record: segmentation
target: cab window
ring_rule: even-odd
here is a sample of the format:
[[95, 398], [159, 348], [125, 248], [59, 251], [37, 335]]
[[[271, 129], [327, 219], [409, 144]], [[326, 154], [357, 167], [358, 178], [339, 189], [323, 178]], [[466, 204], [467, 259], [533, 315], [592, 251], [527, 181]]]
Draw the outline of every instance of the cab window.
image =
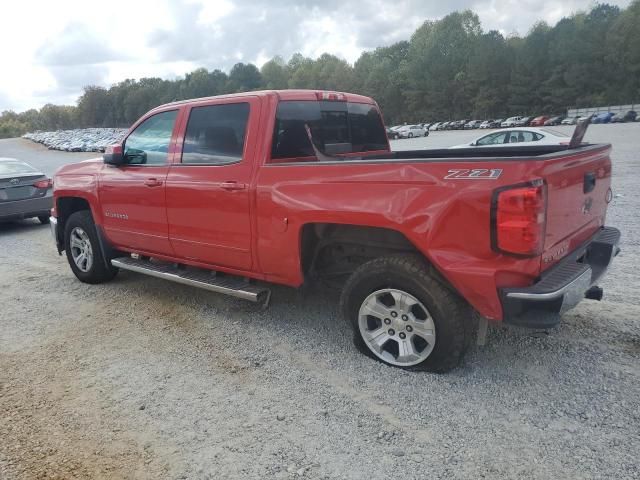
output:
[[242, 103], [211, 105], [192, 108], [187, 125], [182, 155], [182, 164], [207, 165], [223, 165], [242, 161], [248, 119], [250, 110], [249, 103]]
[[382, 150], [388, 150], [388, 143], [384, 127], [379, 113], [374, 105], [331, 101], [283, 101], [278, 104], [275, 126], [273, 134], [271, 163], [302, 159], [314, 161], [316, 158], [305, 127], [308, 125], [317, 148], [323, 153], [331, 155]]
[[139, 125], [135, 129], [127, 138], [124, 145], [124, 150], [125, 162], [130, 165], [158, 165], [166, 163], [173, 130], [178, 111], [172, 110], [153, 115], [145, 120]]

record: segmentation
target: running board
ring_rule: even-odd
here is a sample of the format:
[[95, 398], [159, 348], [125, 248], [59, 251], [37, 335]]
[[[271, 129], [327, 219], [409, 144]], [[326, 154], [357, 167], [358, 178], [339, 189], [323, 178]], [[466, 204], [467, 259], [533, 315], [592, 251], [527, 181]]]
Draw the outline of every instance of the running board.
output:
[[265, 308], [268, 306], [271, 294], [269, 289], [251, 284], [247, 281], [238, 277], [229, 276], [217, 277], [213, 274], [204, 270], [190, 270], [178, 268], [172, 264], [157, 263], [147, 260], [128, 257], [123, 257], [110, 260], [111, 264], [115, 267], [195, 287], [236, 297], [258, 303], [262, 303]]

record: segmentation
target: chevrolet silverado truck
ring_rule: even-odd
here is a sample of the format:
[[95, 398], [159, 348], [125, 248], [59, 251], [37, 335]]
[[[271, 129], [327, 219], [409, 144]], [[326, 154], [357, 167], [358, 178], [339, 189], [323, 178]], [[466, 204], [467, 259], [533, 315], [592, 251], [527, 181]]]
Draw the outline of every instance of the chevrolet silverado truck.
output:
[[314, 280], [341, 285], [340, 310], [353, 329], [355, 345], [365, 354], [394, 366], [440, 372], [456, 367], [478, 329], [489, 321], [548, 329], [583, 298], [601, 299], [602, 289], [596, 285], [619, 250], [620, 231], [605, 225], [606, 208], [612, 197], [610, 145], [581, 143], [581, 135], [569, 145], [391, 151], [378, 105], [372, 99], [354, 94], [320, 91], [290, 90], [241, 93], [172, 103], [155, 108], [134, 124], [121, 144], [108, 148], [103, 158], [62, 166], [54, 176], [54, 205], [50, 222], [59, 254], [64, 251], [74, 274], [80, 281], [95, 284], [111, 280], [123, 269], [264, 303], [270, 301], [269, 283], [298, 287]]

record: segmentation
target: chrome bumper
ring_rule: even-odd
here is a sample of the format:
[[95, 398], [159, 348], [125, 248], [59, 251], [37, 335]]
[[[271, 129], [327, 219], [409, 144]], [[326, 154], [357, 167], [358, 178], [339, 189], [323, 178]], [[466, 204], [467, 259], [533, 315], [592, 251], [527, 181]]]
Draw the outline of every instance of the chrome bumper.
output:
[[60, 255], [63, 250], [63, 247], [60, 238], [58, 234], [58, 222], [56, 217], [50, 215], [49, 220], [50, 230], [53, 238], [56, 245], [57, 250]]
[[573, 308], [584, 298], [586, 293], [602, 279], [614, 258], [619, 252], [620, 231], [611, 227], [604, 227], [588, 241], [565, 257], [559, 264], [544, 272], [540, 280], [530, 287], [513, 289], [502, 289], [501, 296], [505, 323], [534, 328], [546, 328], [554, 326], [559, 323], [561, 315]]

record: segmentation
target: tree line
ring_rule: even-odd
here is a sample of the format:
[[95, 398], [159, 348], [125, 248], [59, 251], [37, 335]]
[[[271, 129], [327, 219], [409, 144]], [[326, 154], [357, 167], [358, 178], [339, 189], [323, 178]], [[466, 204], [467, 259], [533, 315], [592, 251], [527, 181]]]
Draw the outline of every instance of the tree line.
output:
[[373, 97], [381, 106], [387, 123], [431, 121], [464, 118], [493, 118], [516, 114], [544, 114], [563, 113], [567, 107], [584, 107], [638, 102], [640, 96], [640, 0], [635, 0], [626, 9], [604, 4], [562, 19], [553, 27], [543, 22], [536, 23], [525, 37], [510, 35], [506, 37], [494, 30], [483, 31], [478, 15], [468, 10], [452, 13], [439, 20], [426, 22], [406, 41], [364, 52], [353, 65], [333, 55], [324, 54], [315, 60], [296, 53], [287, 61], [277, 55], [259, 69], [253, 64], [238, 63], [228, 72], [200, 68], [175, 81], [157, 78], [127, 79], [108, 88], [87, 85], [75, 106], [48, 105], [20, 113], [5, 110], [0, 117], [0, 138], [21, 135], [27, 131], [93, 127], [127, 127], [148, 110], [158, 105], [176, 100], [262, 89], [311, 88], [353, 92]]

